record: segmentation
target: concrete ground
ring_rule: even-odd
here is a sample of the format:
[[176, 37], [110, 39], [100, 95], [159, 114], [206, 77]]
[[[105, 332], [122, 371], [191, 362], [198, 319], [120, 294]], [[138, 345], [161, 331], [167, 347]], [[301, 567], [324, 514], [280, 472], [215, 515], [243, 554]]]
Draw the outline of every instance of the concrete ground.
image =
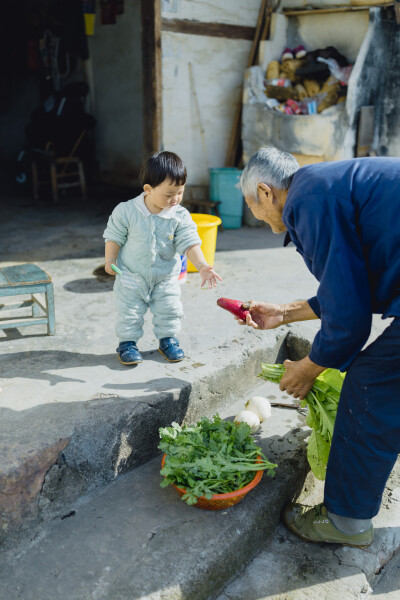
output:
[[[293, 247], [282, 248], [282, 236], [274, 236], [267, 227], [223, 231], [218, 233], [215, 267], [225, 280], [214, 290], [201, 290], [198, 274], [190, 274], [181, 291], [185, 314], [180, 339], [187, 356], [182, 363], [168, 364], [158, 352], [149, 314], [145, 321], [145, 335], [138, 345], [146, 361], [133, 369], [122, 366], [116, 358], [112, 280], [102, 273], [103, 255], [102, 233], [113, 206], [123, 198], [105, 199], [100, 202], [71, 202], [37, 207], [31, 201], [17, 200], [3, 212], [0, 227], [3, 265], [34, 261], [54, 277], [57, 335], [49, 337], [42, 326], [0, 331], [1, 364], [0, 389], [0, 486], [1, 534], [5, 549], [3, 599], [61, 598], [74, 582], [69, 598], [214, 598], [220, 588], [255, 555], [277, 526], [282, 503], [302, 488], [306, 472], [304, 449], [305, 426], [293, 409], [275, 409], [272, 422], [260, 433], [262, 446], [280, 466], [279, 477], [264, 482], [241, 504], [229, 511], [233, 521], [221, 513], [211, 514], [184, 506], [170, 490], [159, 490], [158, 428], [176, 420], [189, 422], [217, 412], [231, 418], [248, 394], [259, 385], [260, 362], [303, 357], [318, 327], [318, 321], [292, 325], [264, 333], [238, 326], [231, 316], [215, 306], [218, 296], [284, 302], [314, 295], [317, 285]], [[368, 554], [368, 573], [376, 573], [400, 547], [399, 536], [390, 529], [390, 534]], [[228, 587], [221, 598], [250, 599], [279, 596], [242, 596]], [[387, 509], [394, 523], [398, 484], [397, 480]], [[299, 569], [296, 546], [288, 542], [286, 554]], [[387, 324], [375, 318], [372, 339]], [[290, 404], [292, 399], [279, 394], [275, 387], [268, 394]], [[354, 590], [365, 584], [362, 574], [355, 581]], [[306, 596], [287, 595], [282, 598], [303, 600]], [[32, 588], [34, 573], [43, 573]], [[362, 562], [359, 553], [350, 560]]]
[[[306, 543], [287, 530], [283, 524], [279, 525], [261, 551], [241, 573], [228, 584], [217, 600], [362, 600], [370, 596], [388, 600], [400, 600], [400, 560], [400, 459], [389, 479], [380, 510], [374, 521], [375, 538], [370, 548], [360, 549], [342, 546]], [[310, 494], [303, 494], [302, 501], [309, 506], [323, 501], [323, 483], [318, 481]]]
[[[262, 427], [257, 439], [270, 460], [279, 462], [276, 478], [264, 477], [242, 502], [231, 508], [214, 512], [187, 506], [172, 488], [160, 489], [160, 456], [116, 479], [113, 483], [94, 491], [66, 509], [64, 513], [30, 530], [30, 534], [4, 552], [0, 561], [0, 600], [57, 600], [63, 598], [70, 600], [162, 600], [198, 600], [213, 597], [229, 577], [234, 576], [255, 553], [278, 525], [281, 505], [302, 487], [307, 470], [304, 448], [305, 427], [304, 418], [296, 410], [276, 408], [270, 421]], [[243, 397], [221, 412], [221, 416], [232, 418], [244, 404]], [[274, 383], [258, 386], [257, 391], [281, 399]]]

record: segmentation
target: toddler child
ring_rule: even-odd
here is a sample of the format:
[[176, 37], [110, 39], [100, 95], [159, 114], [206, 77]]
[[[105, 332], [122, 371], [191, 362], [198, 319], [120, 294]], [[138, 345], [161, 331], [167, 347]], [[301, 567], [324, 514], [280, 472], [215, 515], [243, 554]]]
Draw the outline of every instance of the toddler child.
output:
[[153, 315], [154, 334], [159, 340], [159, 350], [168, 361], [177, 362], [185, 358], [177, 337], [183, 312], [180, 297], [181, 291], [178, 279], [181, 267], [180, 255], [186, 255], [199, 271], [203, 286], [207, 281], [209, 288], [217, 286], [217, 280], [223, 280], [206, 261], [200, 247], [201, 243], [196, 226], [188, 211], [181, 206], [187, 173], [184, 163], [175, 153], [165, 151], [151, 155], [141, 168], [140, 179], [144, 192], [137, 197], [117, 205], [110, 216], [103, 236], [105, 240], [105, 270], [111, 275], [116, 275], [110, 265], [117, 265], [123, 274], [117, 276], [114, 284], [117, 312], [116, 332], [120, 342], [117, 351], [120, 361], [127, 366], [144, 361], [136, 345], [143, 334], [144, 315], [149, 307]]

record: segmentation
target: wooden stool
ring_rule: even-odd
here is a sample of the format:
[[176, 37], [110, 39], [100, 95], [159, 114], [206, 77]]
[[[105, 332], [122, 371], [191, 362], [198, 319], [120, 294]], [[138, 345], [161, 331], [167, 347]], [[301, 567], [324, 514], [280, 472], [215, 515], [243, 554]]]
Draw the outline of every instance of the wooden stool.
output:
[[[32, 325], [47, 324], [47, 335], [55, 335], [55, 314], [53, 284], [50, 276], [44, 271], [36, 265], [30, 263], [19, 265], [0, 268], [0, 296], [31, 295], [30, 299], [0, 304], [0, 311], [27, 307], [32, 305], [32, 316], [15, 318], [7, 317], [0, 319], [0, 329], [13, 328]], [[45, 294], [45, 306], [33, 295], [39, 293]], [[44, 315], [40, 313], [44, 311]]]
[[56, 203], [59, 199], [58, 191], [74, 187], [80, 187], [81, 193], [84, 199], [86, 198], [86, 184], [84, 167], [81, 159], [75, 154], [87, 131], [83, 130], [74, 145], [69, 155], [65, 157], [57, 157], [55, 151], [53, 143], [48, 142], [43, 152], [37, 155], [32, 162], [32, 179], [33, 195], [36, 200], [39, 198], [39, 186], [51, 184], [53, 200]]
[[86, 185], [83, 164], [80, 158], [76, 157], [66, 157], [64, 158], [57, 158], [52, 161], [50, 165], [50, 172], [53, 198], [54, 202], [58, 202], [58, 190], [62, 190], [74, 187], [80, 187], [81, 193], [83, 198], [86, 199]]
[[[59, 190], [75, 187], [80, 187], [82, 197], [86, 200], [86, 182], [83, 164], [80, 158], [76, 157], [55, 158], [49, 159], [45, 157], [40, 160], [36, 160], [32, 162], [32, 178], [33, 194], [36, 201], [39, 197], [39, 186], [51, 184], [53, 199], [55, 203], [59, 201]], [[50, 178], [46, 178], [45, 173], [45, 169], [49, 169]]]

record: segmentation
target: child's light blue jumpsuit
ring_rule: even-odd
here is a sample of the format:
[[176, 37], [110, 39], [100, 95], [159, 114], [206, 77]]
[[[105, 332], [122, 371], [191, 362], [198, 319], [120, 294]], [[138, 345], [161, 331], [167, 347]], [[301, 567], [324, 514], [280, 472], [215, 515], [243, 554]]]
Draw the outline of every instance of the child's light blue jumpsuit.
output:
[[144, 315], [149, 307], [153, 315], [154, 332], [157, 339], [176, 336], [180, 329], [180, 320], [184, 314], [180, 299], [181, 291], [178, 279], [181, 267], [180, 254], [184, 255], [191, 247], [201, 244], [196, 225], [187, 210], [179, 205], [163, 210], [157, 214], [150, 213], [144, 202], [144, 192], [136, 198], [121, 203], [113, 210], [103, 235], [105, 241], [113, 241], [121, 246], [117, 263], [122, 272], [122, 276], [116, 276], [114, 290], [118, 315], [115, 333], [120, 341], [138, 341], [143, 335]]

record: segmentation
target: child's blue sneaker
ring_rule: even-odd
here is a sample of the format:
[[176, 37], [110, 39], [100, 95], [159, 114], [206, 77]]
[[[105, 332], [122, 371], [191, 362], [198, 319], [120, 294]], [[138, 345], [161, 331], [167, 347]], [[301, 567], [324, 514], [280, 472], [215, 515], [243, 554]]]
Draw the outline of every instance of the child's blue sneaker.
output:
[[121, 342], [116, 350], [118, 352], [121, 363], [125, 365], [132, 365], [137, 364], [143, 362], [143, 359], [137, 347], [136, 342], [132, 341], [124, 341], [126, 342]]
[[173, 362], [178, 362], [182, 360], [185, 356], [183, 350], [180, 348], [178, 339], [173, 337], [168, 337], [159, 340], [159, 351], [168, 361]]

